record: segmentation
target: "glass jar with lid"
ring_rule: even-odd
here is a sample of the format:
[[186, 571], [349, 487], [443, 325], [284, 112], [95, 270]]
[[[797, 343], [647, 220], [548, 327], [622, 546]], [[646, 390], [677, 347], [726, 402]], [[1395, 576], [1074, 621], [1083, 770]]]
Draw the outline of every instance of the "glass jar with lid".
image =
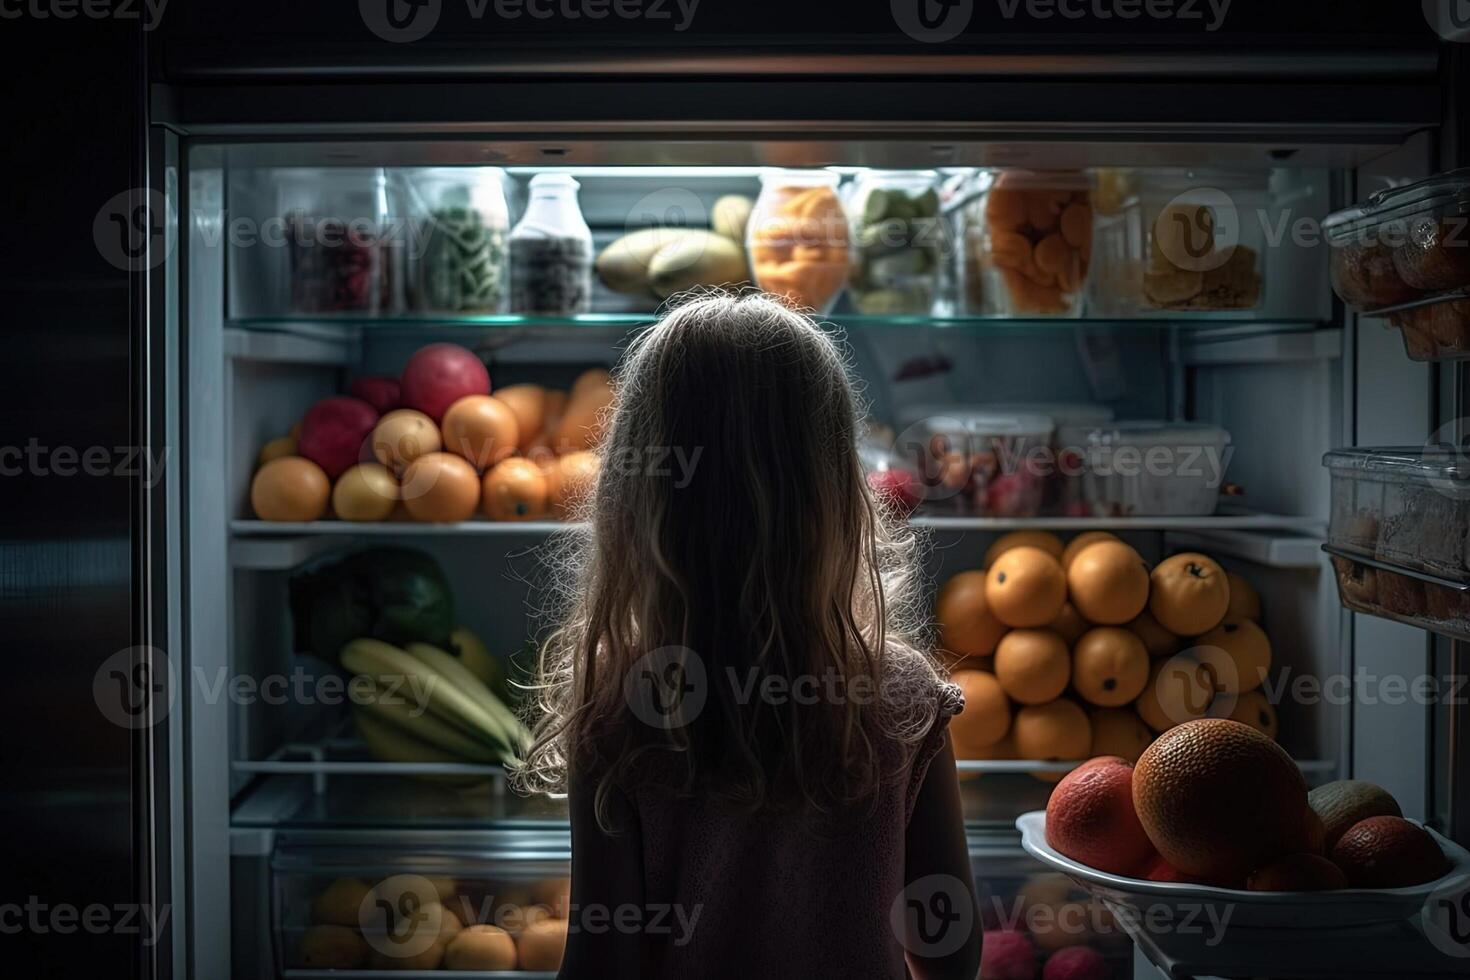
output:
[[964, 261], [963, 273], [967, 312], [987, 316], [1014, 317], [1080, 317], [1092, 250], [1091, 181], [1083, 172], [981, 171], [960, 216]]
[[753, 275], [760, 289], [784, 297], [795, 304], [823, 315], [831, 310], [848, 279], [850, 263], [850, 227], [836, 189], [841, 178], [836, 173], [819, 170], [770, 170], [761, 175], [761, 189], [747, 226], [747, 243]]
[[499, 313], [505, 310], [508, 288], [507, 243], [509, 224], [502, 169], [489, 167], [450, 168], [452, 167], [412, 169], [402, 174], [412, 208], [414, 236], [409, 255], [411, 269], [409, 295], [410, 307], [416, 311], [454, 313]]
[[537, 174], [531, 180], [526, 211], [510, 235], [510, 304], [512, 313], [540, 315], [574, 315], [589, 311], [591, 299], [593, 252], [591, 232], [582, 214], [577, 200], [578, 182], [568, 174]]
[[853, 260], [849, 290], [859, 313], [874, 315], [890, 314], [927, 315], [935, 302], [943, 252], [938, 175], [932, 171], [864, 171], [856, 177], [847, 203], [852, 221]]
[[373, 314], [392, 311], [393, 267], [396, 254], [385, 237], [389, 214], [386, 174], [381, 168], [289, 168], [278, 173], [276, 181], [278, 206], [288, 260], [289, 312], [311, 314], [336, 313]]

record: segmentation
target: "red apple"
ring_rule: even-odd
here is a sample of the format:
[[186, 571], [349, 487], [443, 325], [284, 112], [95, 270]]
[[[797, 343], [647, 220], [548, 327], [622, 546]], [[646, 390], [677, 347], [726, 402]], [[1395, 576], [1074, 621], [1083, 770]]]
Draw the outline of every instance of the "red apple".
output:
[[336, 396], [319, 401], [308, 410], [302, 421], [298, 441], [298, 453], [317, 464], [333, 480], [360, 461], [363, 448], [379, 418], [378, 412], [366, 401], [348, 396]]
[[368, 376], [355, 379], [350, 386], [350, 395], [369, 403], [381, 415], [400, 407], [401, 401], [400, 385], [397, 379], [383, 376]]
[[401, 378], [401, 398], [403, 406], [423, 412], [438, 424], [451, 404], [460, 399], [472, 395], [488, 395], [491, 390], [490, 380], [485, 366], [475, 354], [466, 348], [450, 343], [434, 343], [419, 349], [408, 361]]

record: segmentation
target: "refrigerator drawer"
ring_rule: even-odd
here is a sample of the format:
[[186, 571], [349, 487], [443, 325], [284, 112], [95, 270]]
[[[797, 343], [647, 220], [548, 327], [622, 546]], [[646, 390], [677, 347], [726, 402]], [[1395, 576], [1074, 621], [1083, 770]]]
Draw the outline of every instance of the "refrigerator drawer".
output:
[[276, 968], [280, 977], [352, 976], [361, 971], [529, 978], [554, 976], [565, 947], [569, 898], [569, 836], [563, 831], [507, 833], [477, 832], [431, 835], [317, 835], [281, 841], [271, 857], [269, 897]]

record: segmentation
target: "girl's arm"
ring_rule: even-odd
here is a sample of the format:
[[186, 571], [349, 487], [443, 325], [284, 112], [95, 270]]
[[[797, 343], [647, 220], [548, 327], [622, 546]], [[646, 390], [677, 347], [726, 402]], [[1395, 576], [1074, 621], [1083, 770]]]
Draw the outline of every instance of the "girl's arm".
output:
[[[641, 974], [641, 930], [625, 928], [628, 921], [641, 922], [646, 912], [643, 893], [643, 870], [641, 837], [635, 812], [624, 794], [614, 789], [609, 802], [609, 818], [617, 834], [609, 835], [599, 826], [594, 807], [594, 786], [583, 785], [573, 772], [569, 778], [569, 804], [572, 846], [569, 932], [565, 956], [558, 975], [559, 980], [622, 980], [636, 980]], [[618, 909], [636, 908], [637, 918], [626, 911], [619, 917]], [[626, 923], [621, 932], [616, 923]]]
[[[979, 973], [982, 942], [982, 927], [965, 832], [953, 752], [947, 732], [940, 752], [931, 761], [914, 806], [907, 829], [905, 845], [905, 886], [931, 879], [907, 891], [906, 899], [915, 906], [919, 934], [906, 941], [908, 965], [914, 980], [975, 980]], [[923, 955], [926, 948], [942, 955]]]

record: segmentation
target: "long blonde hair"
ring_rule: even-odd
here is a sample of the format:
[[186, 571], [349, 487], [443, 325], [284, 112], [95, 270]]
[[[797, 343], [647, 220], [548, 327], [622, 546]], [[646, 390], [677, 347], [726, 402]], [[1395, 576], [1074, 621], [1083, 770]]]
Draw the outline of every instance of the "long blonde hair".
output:
[[[923, 615], [913, 533], [875, 504], [857, 453], [859, 408], [839, 347], [813, 320], [766, 296], [717, 294], [680, 304], [632, 343], [614, 377], [616, 399], [600, 454], [604, 462], [584, 514], [588, 526], [562, 543], [551, 564], [557, 623], [542, 644], [530, 711], [534, 744], [512, 777], [521, 791], [564, 793], [570, 770], [595, 783], [600, 816], [611, 786], [642, 786], [652, 779], [738, 807], [787, 806], [820, 810], [874, 797], [886, 782], [885, 745], [915, 743], [930, 729], [937, 713], [932, 699], [917, 696], [938, 678], [919, 636]], [[687, 676], [702, 674], [698, 714], [673, 725], [650, 724], [629, 696], [629, 677], [652, 653]], [[823, 678], [823, 697], [754, 697], [745, 677], [781, 686]]]

